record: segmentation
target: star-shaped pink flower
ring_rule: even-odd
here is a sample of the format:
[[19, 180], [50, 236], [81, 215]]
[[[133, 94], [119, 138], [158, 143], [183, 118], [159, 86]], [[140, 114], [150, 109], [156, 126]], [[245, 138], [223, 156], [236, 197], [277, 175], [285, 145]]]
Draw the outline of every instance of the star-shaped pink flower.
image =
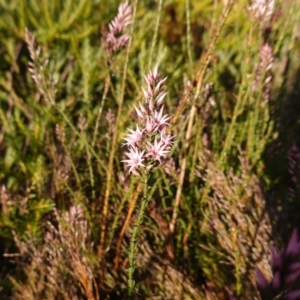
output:
[[140, 167], [145, 167], [144, 163], [143, 165], [144, 157], [144, 151], [140, 152], [138, 149], [131, 147], [129, 150], [129, 152], [125, 152], [125, 155], [129, 158], [125, 160], [122, 160], [122, 162], [125, 162], [129, 168], [129, 173], [131, 173], [131, 172], [136, 175], [140, 175], [138, 171], [136, 170]]
[[136, 130], [128, 129], [130, 131], [129, 135], [128, 133], [124, 139], [127, 142], [122, 145], [127, 145], [131, 147], [135, 147], [138, 146], [143, 139], [143, 131], [145, 130], [141, 130], [138, 126], [136, 126]]
[[161, 111], [154, 111], [153, 118], [154, 123], [155, 121], [156, 126], [162, 129], [168, 125], [170, 124], [167, 121], [171, 118], [167, 116], [169, 115], [163, 115], [163, 107], [164, 109], [163, 105], [160, 110]]
[[149, 146], [147, 149], [147, 153], [145, 157], [151, 157], [157, 160], [161, 163], [161, 159], [165, 157], [166, 157], [170, 150], [166, 149], [165, 145], [163, 145], [161, 141], [157, 141], [157, 139], [156, 138], [153, 144], [150, 144], [149, 142]]

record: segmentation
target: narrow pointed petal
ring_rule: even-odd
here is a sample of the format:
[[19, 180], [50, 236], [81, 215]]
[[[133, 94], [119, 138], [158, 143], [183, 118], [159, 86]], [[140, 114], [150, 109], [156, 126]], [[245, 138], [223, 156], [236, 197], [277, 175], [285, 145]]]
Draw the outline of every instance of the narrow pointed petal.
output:
[[272, 286], [274, 289], [278, 289], [280, 286], [281, 280], [279, 271], [277, 271], [274, 275], [272, 281]]
[[135, 106], [136, 107], [134, 107], [139, 118], [142, 119], [145, 117], [145, 113], [143, 113], [141, 109], [140, 109]]
[[271, 257], [271, 262], [273, 270], [273, 271], [279, 269], [281, 269], [282, 265], [282, 258], [281, 254], [277, 254], [277, 253], [274, 247], [272, 246], [270, 247]]
[[154, 110], [154, 103], [152, 98], [150, 98], [149, 101], [148, 105], [149, 109], [150, 112]]
[[288, 245], [286, 249], [286, 255], [290, 256], [294, 256], [295, 255], [299, 252], [300, 248], [300, 246], [298, 242], [298, 236], [297, 231], [298, 230], [294, 229]]
[[167, 79], [167, 77], [159, 81], [156, 85], [154, 92], [157, 93], [161, 88], [164, 84]]
[[268, 285], [268, 281], [267, 280], [264, 276], [260, 269], [257, 266], [256, 271], [256, 279], [258, 287], [262, 290], [266, 289]]
[[164, 99], [167, 94], [168, 93], [164, 93], [160, 95], [157, 97], [156, 103], [159, 105], [161, 105], [162, 104]]
[[149, 96], [148, 92], [143, 88], [142, 89], [142, 90], [144, 97], [146, 101], [146, 103], [147, 103]]
[[158, 75], [158, 63], [157, 63], [154, 68], [152, 72], [153, 76], [153, 77], [157, 77]]

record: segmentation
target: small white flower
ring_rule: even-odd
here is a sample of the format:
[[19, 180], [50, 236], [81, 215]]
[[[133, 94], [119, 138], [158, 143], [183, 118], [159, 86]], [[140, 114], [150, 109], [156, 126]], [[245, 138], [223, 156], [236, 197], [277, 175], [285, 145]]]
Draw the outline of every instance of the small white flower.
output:
[[161, 88], [164, 84], [167, 79], [167, 77], [161, 80], [157, 83], [155, 88], [154, 91], [155, 94], [159, 92], [161, 89]]
[[122, 162], [125, 162], [129, 168], [129, 173], [133, 173], [136, 175], [140, 175], [138, 171], [136, 170], [140, 167], [145, 167], [144, 163], [143, 165], [144, 157], [144, 153], [145, 151], [140, 152], [138, 149], [134, 148], [130, 148], [129, 151], [130, 152], [125, 152], [125, 155], [129, 158], [125, 160], [122, 160]]
[[157, 139], [155, 139], [154, 144], [149, 143], [149, 147], [147, 149], [147, 153], [145, 157], [151, 157], [156, 160], [158, 160], [161, 164], [161, 159], [167, 156], [169, 152], [169, 151], [161, 141], [158, 142]]
[[169, 115], [163, 115], [163, 107], [164, 109], [163, 105], [160, 110], [161, 111], [154, 111], [153, 120], [157, 126], [158, 127], [162, 129], [168, 125], [170, 124], [167, 121], [171, 118], [167, 116]]
[[139, 108], [135, 106], [135, 109], [137, 114], [140, 119], [144, 119], [147, 115], [147, 111], [144, 106], [140, 103], [139, 104]]
[[127, 142], [122, 145], [127, 145], [133, 147], [134, 147], [138, 146], [143, 139], [143, 130], [141, 130], [136, 124], [136, 130], [128, 129], [131, 132], [123, 139]]
[[145, 126], [145, 129], [147, 133], [153, 133], [157, 130], [157, 126], [155, 121], [153, 120], [152, 116], [148, 116], [147, 119]]
[[160, 131], [160, 140], [163, 145], [165, 145], [166, 149], [172, 148], [171, 147], [174, 143], [173, 138], [175, 137], [170, 135], [172, 134], [167, 133], [166, 128], [164, 128], [164, 129]]
[[162, 93], [157, 96], [157, 100], [156, 101], [157, 105], [161, 105], [162, 104], [164, 99], [167, 94], [168, 93]]
[[252, 11], [256, 19], [258, 19], [266, 22], [269, 21], [274, 11], [274, 7], [275, 5], [274, 0], [253, 0], [252, 3], [250, 10], [251, 11]]

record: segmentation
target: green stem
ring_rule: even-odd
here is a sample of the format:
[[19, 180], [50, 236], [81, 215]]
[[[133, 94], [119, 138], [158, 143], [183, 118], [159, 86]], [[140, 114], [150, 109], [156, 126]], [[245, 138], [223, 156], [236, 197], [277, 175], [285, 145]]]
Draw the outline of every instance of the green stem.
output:
[[148, 185], [149, 173], [148, 171], [145, 171], [143, 178], [144, 182], [143, 195], [140, 208], [137, 219], [137, 223], [134, 226], [131, 238], [130, 244], [129, 257], [128, 278], [128, 296], [129, 300], [133, 300], [134, 298], [134, 290], [135, 284], [134, 277], [134, 273], [136, 266], [136, 255], [137, 241], [138, 235], [141, 225], [143, 221], [144, 215], [149, 199], [148, 191], [149, 189]]

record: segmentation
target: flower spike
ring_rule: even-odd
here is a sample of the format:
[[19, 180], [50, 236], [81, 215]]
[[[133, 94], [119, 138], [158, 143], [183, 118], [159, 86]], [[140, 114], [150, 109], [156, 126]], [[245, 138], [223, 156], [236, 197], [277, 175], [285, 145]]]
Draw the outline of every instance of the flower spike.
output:
[[129, 133], [124, 138], [125, 142], [124, 145], [126, 145], [131, 149], [124, 154], [129, 158], [123, 161], [129, 169], [129, 172], [139, 176], [141, 168], [145, 168], [148, 172], [154, 167], [160, 165], [168, 155], [173, 145], [173, 136], [167, 133], [167, 129], [171, 117], [163, 113], [164, 109], [163, 101], [166, 96], [164, 89], [166, 78], [162, 79], [162, 78], [158, 71], [158, 65], [156, 65], [153, 70], [145, 77], [147, 88], [142, 88], [145, 104], [140, 103], [134, 107], [137, 115], [139, 125], [137, 125], [135, 130], [129, 129]]

